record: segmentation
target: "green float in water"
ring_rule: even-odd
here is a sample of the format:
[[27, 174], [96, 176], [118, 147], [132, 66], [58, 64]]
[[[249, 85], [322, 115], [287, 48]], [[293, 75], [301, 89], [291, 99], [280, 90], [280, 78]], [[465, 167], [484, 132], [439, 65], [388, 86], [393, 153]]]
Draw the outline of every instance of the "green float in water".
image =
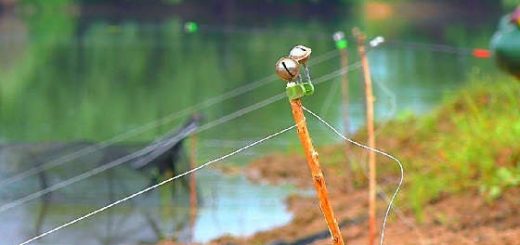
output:
[[498, 30], [493, 37], [491, 44], [491, 48], [495, 55], [498, 65], [503, 69], [520, 79], [520, 5], [513, 13], [505, 16], [501, 19]]

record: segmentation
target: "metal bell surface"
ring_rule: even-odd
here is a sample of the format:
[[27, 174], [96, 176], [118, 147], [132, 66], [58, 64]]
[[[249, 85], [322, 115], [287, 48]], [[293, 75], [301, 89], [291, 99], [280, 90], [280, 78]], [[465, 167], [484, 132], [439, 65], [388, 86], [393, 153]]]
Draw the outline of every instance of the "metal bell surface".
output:
[[299, 74], [300, 68], [299, 63], [295, 60], [291, 58], [287, 57], [281, 57], [277, 62], [275, 68], [277, 75], [282, 79], [286, 81], [291, 81], [295, 79]]
[[333, 40], [337, 42], [341, 40], [345, 39], [345, 33], [341, 31], [338, 31], [334, 33], [333, 36]]
[[297, 62], [301, 64], [305, 64], [309, 58], [311, 54], [312, 50], [311, 48], [302, 45], [298, 45], [291, 49], [291, 50], [289, 54], [289, 57], [297, 61]]

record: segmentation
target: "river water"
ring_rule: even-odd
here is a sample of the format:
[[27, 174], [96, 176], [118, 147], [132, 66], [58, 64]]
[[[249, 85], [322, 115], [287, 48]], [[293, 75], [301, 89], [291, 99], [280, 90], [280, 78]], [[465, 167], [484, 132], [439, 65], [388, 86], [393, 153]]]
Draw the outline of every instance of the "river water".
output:
[[[274, 63], [294, 45], [303, 44], [313, 48], [311, 72], [314, 80], [340, 69], [340, 62], [330, 35], [339, 29], [348, 32], [354, 26], [360, 26], [370, 38], [383, 35], [387, 42], [369, 52], [376, 98], [376, 117], [379, 122], [411, 114], [422, 114], [431, 110], [445, 97], [472, 80], [490, 80], [500, 75], [491, 59], [477, 59], [471, 55], [472, 48], [487, 48], [502, 9], [501, 4], [484, 4], [468, 7], [430, 2], [389, 5], [367, 0], [365, 5], [342, 9], [312, 17], [279, 14], [256, 16], [241, 16], [221, 22], [216, 18], [175, 12], [171, 14], [125, 15], [110, 14], [110, 8], [99, 13], [81, 5], [56, 11], [48, 8], [21, 8], [0, 13], [0, 57], [8, 57], [0, 59], [0, 177], [4, 179], [65, 155], [164, 118], [172, 119], [126, 138], [114, 145], [132, 150], [183, 124], [191, 113], [201, 113], [205, 123], [213, 123], [218, 119], [284, 91], [284, 84], [272, 76]], [[42, 244], [72, 244], [79, 240], [81, 244], [127, 244], [154, 243], [161, 236], [187, 241], [190, 233], [187, 188], [175, 182], [170, 188], [163, 188], [43, 239]], [[247, 235], [289, 222], [290, 216], [282, 200], [296, 191], [290, 186], [270, 186], [253, 184], [240, 176], [226, 176], [213, 168], [198, 173], [201, 207], [194, 226], [194, 241], [205, 242], [225, 234]], [[110, 173], [103, 173], [58, 190], [46, 199], [38, 198], [0, 213], [0, 244], [13, 244], [25, 240], [38, 231], [44, 231], [147, 186], [148, 178], [129, 169], [123, 163]], [[210, 127], [198, 135], [198, 162], [203, 163], [291, 125], [291, 118], [286, 99], [281, 99], [237, 118]], [[315, 94], [305, 99], [306, 105], [342, 130], [352, 132], [364, 125], [363, 89], [358, 69], [350, 72], [350, 128], [343, 129], [339, 78], [335, 77], [317, 85]], [[300, 150], [297, 139], [292, 131], [220, 164], [243, 165], [268, 153]], [[70, 161], [48, 172], [50, 185], [55, 184], [104, 163], [103, 154], [96, 152]], [[0, 200], [3, 206], [40, 189], [38, 177], [31, 177], [1, 187]], [[308, 122], [317, 145], [339, 142], [314, 120]], [[253, 84], [260, 86], [223, 100], [222, 93]], [[184, 32], [186, 21], [198, 21], [199, 29], [193, 33]], [[359, 60], [352, 40], [348, 49], [352, 64]], [[213, 99], [196, 110], [181, 111], [208, 99]], [[181, 162], [186, 169], [186, 156]]]

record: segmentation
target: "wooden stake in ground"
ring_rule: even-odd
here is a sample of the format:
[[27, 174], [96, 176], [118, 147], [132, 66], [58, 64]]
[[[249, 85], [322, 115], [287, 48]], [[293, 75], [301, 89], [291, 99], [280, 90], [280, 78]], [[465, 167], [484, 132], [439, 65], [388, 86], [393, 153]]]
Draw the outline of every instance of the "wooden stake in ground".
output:
[[[371, 75], [367, 56], [366, 55], [365, 45], [366, 37], [358, 28], [353, 28], [353, 34], [357, 39], [359, 55], [361, 59], [365, 84], [366, 108], [366, 119], [368, 139], [368, 146], [372, 148], [376, 148], [376, 144], [374, 130], [374, 99], [372, 87]], [[369, 223], [369, 245], [374, 245], [376, 237], [376, 165], [376, 156], [374, 151], [369, 151]]]
[[[341, 76], [341, 84], [342, 104], [343, 124], [345, 132], [345, 136], [348, 137], [349, 123], [349, 115], [348, 111], [349, 101], [349, 92], [348, 75], [348, 71]], [[348, 65], [348, 56], [347, 47], [348, 43], [343, 32], [339, 31], [333, 34], [333, 38], [336, 44], [336, 46], [340, 54], [340, 62], [341, 68], [345, 69]], [[346, 190], [348, 193], [352, 192], [354, 188], [352, 175], [353, 171], [348, 158], [349, 152], [349, 145], [348, 141], [345, 145], [346, 167], [345, 173], [346, 175]]]
[[[197, 193], [196, 180], [195, 173], [191, 173], [189, 178], [190, 198], [190, 241], [193, 242], [194, 228], [194, 227], [197, 211], [198, 202], [197, 197]], [[197, 135], [193, 134], [190, 138], [190, 161], [189, 168], [193, 170], [196, 166], [196, 159]]]
[[[324, 216], [331, 234], [332, 244], [339, 245], [343, 245], [344, 243], [338, 224], [335, 218], [333, 210], [330, 203], [323, 173], [322, 172], [318, 158], [318, 154], [313, 145], [308, 131], [300, 98], [306, 95], [312, 94], [314, 90], [310, 80], [306, 83], [297, 83], [293, 82], [297, 77], [300, 78], [299, 74], [300, 64], [304, 65], [310, 54], [310, 49], [300, 45], [294, 48], [300, 49], [301, 53], [297, 50], [293, 53], [294, 49], [290, 52], [290, 58], [282, 58], [277, 62], [276, 67], [277, 74], [283, 79], [288, 81], [287, 88], [287, 94], [289, 98], [292, 112], [294, 120], [297, 125], [297, 130], [300, 141], [304, 149], [305, 154], [320, 204], [320, 208]], [[293, 55], [298, 52], [304, 56]], [[309, 76], [307, 70], [307, 78]], [[297, 60], [292, 58], [298, 58]]]

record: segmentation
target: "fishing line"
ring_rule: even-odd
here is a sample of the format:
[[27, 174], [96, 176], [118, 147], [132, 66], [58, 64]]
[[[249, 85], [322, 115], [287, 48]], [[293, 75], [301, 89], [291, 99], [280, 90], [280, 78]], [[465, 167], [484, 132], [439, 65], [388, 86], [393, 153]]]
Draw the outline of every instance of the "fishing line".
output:
[[[224, 93], [206, 100], [177, 112], [172, 113], [160, 119], [148, 123], [139, 127], [137, 127], [117, 136], [94, 145], [86, 147], [65, 155], [57, 159], [52, 160], [36, 167], [34, 167], [20, 173], [4, 179], [0, 181], [0, 188], [39, 173], [64, 164], [80, 157], [103, 149], [116, 143], [150, 130], [163, 125], [188, 114], [194, 111], [199, 110], [235, 97], [258, 88], [274, 81], [276, 81], [276, 75], [273, 74]], [[322, 55], [318, 56], [312, 61], [311, 60], [310, 65], [316, 65], [329, 60], [337, 56], [338, 55], [335, 50], [331, 50]]]
[[263, 143], [290, 130], [295, 128], [297, 125], [293, 125], [288, 127], [245, 146], [227, 154], [209, 161], [197, 167], [185, 172], [170, 178], [130, 195], [109, 204], [99, 209], [93, 211], [82, 216], [72, 220], [66, 223], [41, 234], [31, 238], [19, 244], [19, 245], [23, 245], [28, 244], [32, 242], [76, 223], [92, 216], [138, 196], [142, 194], [155, 189], [161, 186], [174, 180], [192, 173], [204, 168], [214, 163], [224, 160], [252, 147]]
[[[391, 117], [396, 114], [397, 106], [397, 97], [395, 93], [384, 84], [386, 83], [381, 82], [377, 79], [373, 79], [373, 81], [390, 99], [390, 108], [388, 114], [387, 112], [387, 117]], [[394, 207], [393, 209], [403, 222], [407, 224], [408, 226], [413, 228], [421, 240], [421, 244], [425, 243], [422, 241], [424, 236], [417, 226], [407, 219], [404, 214], [398, 207]], [[384, 199], [387, 204], [390, 205], [390, 199], [383, 190], [379, 187], [377, 187], [378, 193], [380, 197]], [[376, 136], [380, 134], [388, 122], [388, 120], [384, 120], [383, 124], [378, 125], [375, 134]], [[365, 166], [363, 173], [366, 177], [368, 177], [366, 173], [367, 170]], [[363, 156], [366, 157], [366, 155]]]
[[331, 84], [325, 100], [320, 110], [320, 114], [323, 115], [324, 115], [328, 112], [330, 107], [333, 103], [332, 102], [335, 97], [335, 96], [339, 90], [339, 87], [340, 83], [338, 82]]
[[384, 156], [394, 161], [399, 165], [400, 171], [400, 177], [399, 182], [395, 190], [390, 199], [390, 201], [387, 207], [383, 221], [381, 232], [380, 241], [380, 245], [383, 245], [384, 241], [386, 224], [391, 209], [397, 195], [402, 185], [404, 178], [404, 169], [402, 163], [398, 159], [391, 155], [387, 153], [380, 150], [369, 147], [344, 136], [336, 129], [322, 118], [307, 108], [303, 107], [303, 109], [309, 113], [330, 129], [337, 135], [344, 140], [364, 149], [375, 152]]
[[441, 44], [424, 43], [418, 42], [409, 41], [393, 40], [388, 40], [387, 43], [395, 45], [403, 46], [411, 49], [422, 50], [429, 50], [435, 52], [439, 52], [457, 54], [457, 53], [461, 54], [470, 55], [471, 53], [471, 49], [467, 48], [461, 48], [453, 46]]
[[[327, 94], [326, 99], [322, 106], [320, 110], [320, 115], [324, 115], [328, 112], [336, 94], [339, 90], [340, 83], [336, 82], [330, 86], [329, 90]], [[370, 46], [367, 47], [367, 53], [369, 53], [373, 50], [379, 47], [384, 42], [384, 38], [380, 36], [377, 36], [376, 38], [369, 40]], [[393, 114], [395, 110], [395, 94], [391, 91], [384, 85], [378, 83], [378, 86], [387, 94], [391, 97], [391, 107], [391, 111], [390, 115], [394, 115]], [[348, 129], [344, 130], [348, 131]]]
[[[21, 245], [27, 244], [76, 223], [117, 205], [158, 187], [179, 178], [199, 170], [212, 164], [237, 154], [247, 149], [264, 142], [288, 131], [296, 127], [295, 125], [289, 127], [248, 145], [223, 156], [207, 162], [195, 168], [183, 173], [146, 188], [140, 191], [112, 203], [66, 223], [34, 237], [20, 244]], [[324, 82], [334, 76], [341, 75], [345, 72], [360, 67], [358, 62], [351, 67], [345, 67], [335, 72], [330, 73], [316, 80], [316, 84]], [[273, 100], [273, 102], [285, 97], [285, 93], [281, 93], [249, 107], [255, 110], [261, 107], [254, 107], [261, 103], [265, 105], [270, 104], [266, 102]], [[225, 120], [221, 120], [220, 122], [225, 122]], [[214, 124], [218, 126], [218, 123]], [[207, 125], [206, 128], [210, 128]]]
[[[155, 145], [150, 145], [140, 150], [100, 166], [93, 169], [60, 182], [47, 188], [41, 190], [28, 195], [16, 200], [0, 206], [0, 214], [12, 208], [16, 207], [54, 191], [61, 189], [70, 185], [77, 182], [98, 174], [112, 168], [120, 165], [126, 162], [134, 159], [150, 152], [154, 149]], [[180, 134], [173, 138], [173, 140], [180, 140], [188, 135], [191, 131], [184, 134]]]
[[[243, 34], [274, 34], [278, 36], [285, 36], [293, 38], [300, 36], [316, 40], [330, 40], [331, 35], [327, 33], [322, 33], [288, 30], [284, 30], [283, 32], [277, 31], [273, 31], [270, 29], [265, 29], [240, 26], [231, 26], [221, 27], [213, 25], [201, 24], [199, 29], [203, 31], [214, 32], [232, 33]], [[384, 40], [393, 46], [398, 46], [411, 49], [420, 50], [428, 50], [434, 52], [438, 52], [456, 54], [468, 56], [472, 56], [476, 58], [488, 58], [491, 56], [491, 52], [487, 49], [464, 47], [460, 47], [444, 44], [428, 43], [398, 40]], [[353, 38], [347, 35], [346, 39], [352, 42], [357, 41]]]
[[[155, 148], [168, 143], [163, 143], [161, 144], [152, 144], [140, 150], [90, 170], [49, 187], [33, 193], [16, 200], [0, 206], [0, 214], [8, 210], [40, 197], [51, 192], [58, 190], [85, 179], [98, 174], [141, 156], [152, 151]], [[246, 107], [201, 126], [198, 130], [193, 129], [173, 137], [167, 142], [177, 142], [191, 134], [195, 133], [199, 133], [206, 130], [239, 117], [273, 103], [283, 98], [284, 94], [281, 94], [267, 99]], [[155, 156], [148, 156], [139, 162], [150, 160]]]
[[[49, 187], [33, 193], [8, 203], [0, 206], [0, 213], [28, 202], [54, 191], [58, 190], [82, 180], [83, 180], [129, 161], [150, 152], [156, 147], [161, 146], [161, 142], [150, 145], [138, 151], [125, 156], [68, 179]], [[280, 100], [286, 97], [285, 91], [264, 100], [236, 111], [203, 125], [196, 130], [185, 132], [184, 137], [175, 137], [169, 140], [169, 142], [177, 141], [193, 133], [198, 133], [242, 116], [246, 114], [264, 107]], [[350, 66], [344, 67], [333, 72], [331, 72], [317, 79], [314, 83], [319, 84], [329, 80], [335, 77], [343, 74], [351, 70], [358, 69], [361, 63], [358, 61]], [[173, 130], [167, 134], [172, 134]], [[168, 143], [162, 143], [163, 145]]]
[[[328, 113], [330, 106], [334, 103], [332, 103], [335, 97], [336, 93], [338, 93], [340, 84], [338, 81], [330, 86], [329, 90], [327, 94], [326, 99], [322, 106], [320, 110], [320, 115], [324, 115]], [[379, 36], [369, 41], [370, 45], [367, 49], [367, 53], [369, 53], [373, 50], [377, 48], [384, 40], [382, 37]], [[390, 96], [394, 103], [390, 106], [392, 106], [392, 113], [388, 114], [393, 115], [395, 108], [394, 104], [395, 104], [395, 94], [392, 93], [386, 86], [382, 84], [378, 84], [384, 92]], [[348, 131], [348, 128], [344, 130]]]
[[391, 117], [396, 113], [397, 105], [397, 97], [395, 93], [390, 89], [382, 82], [379, 81], [379, 79], [372, 79], [374, 83], [375, 84], [380, 88], [382, 92], [386, 94], [389, 98], [390, 102], [390, 107], [387, 113], [387, 117]]

